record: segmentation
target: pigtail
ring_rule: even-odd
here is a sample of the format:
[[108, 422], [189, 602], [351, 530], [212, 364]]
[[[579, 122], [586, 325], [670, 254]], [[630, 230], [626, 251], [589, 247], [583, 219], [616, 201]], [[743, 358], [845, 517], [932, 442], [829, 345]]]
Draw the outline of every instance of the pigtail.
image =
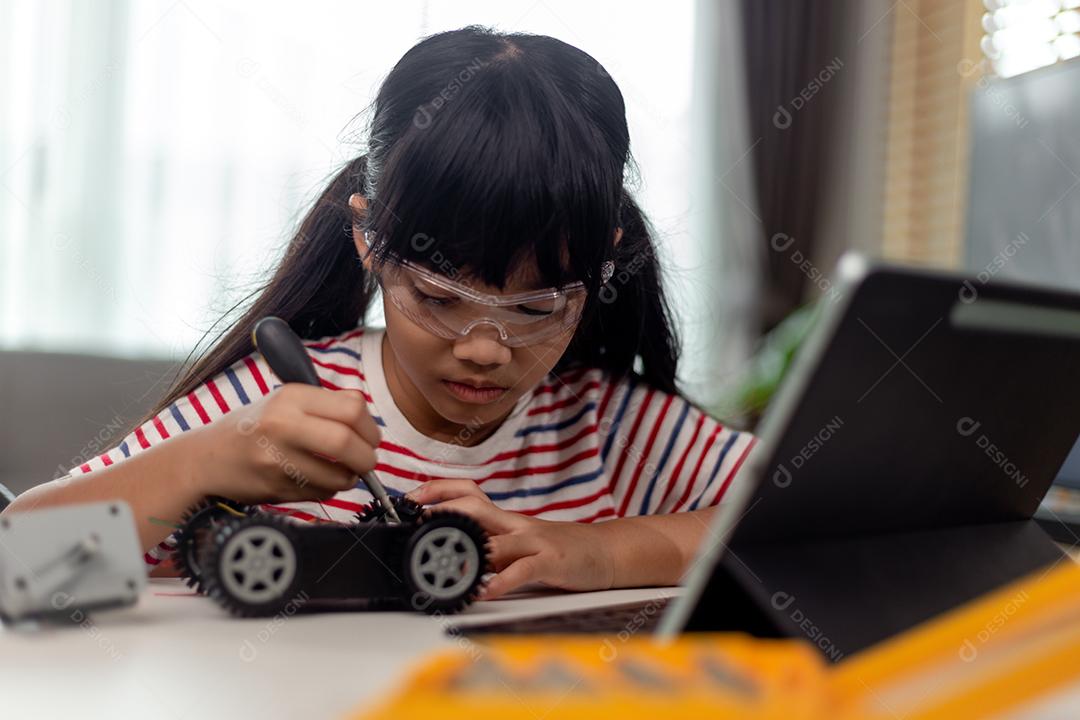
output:
[[[241, 317], [226, 325], [209, 344], [211, 349], [192, 363], [195, 349], [180, 367], [171, 387], [151, 411], [132, 426], [133, 430], [252, 352], [251, 330], [260, 318], [273, 314], [286, 320], [300, 337], [310, 339], [340, 334], [360, 325], [376, 288], [376, 282], [362, 267], [351, 234], [353, 216], [348, 201], [351, 194], [363, 191], [368, 159], [360, 155], [338, 171], [307, 213], [288, 245], [285, 254], [271, 278], [238, 304], [251, 303]], [[195, 347], [204, 346], [213, 326]], [[218, 322], [227, 322], [228, 313]]]
[[[650, 224], [628, 192], [624, 191], [619, 214], [619, 224], [623, 231], [622, 239], [615, 249], [615, 274], [590, 300], [581, 323], [555, 372], [578, 366], [600, 367], [619, 379], [632, 372], [637, 372], [644, 381], [659, 390], [672, 394], [677, 393], [676, 383], [679, 343], [662, 283], [661, 270]], [[640, 367], [635, 370], [635, 361], [640, 358]]]

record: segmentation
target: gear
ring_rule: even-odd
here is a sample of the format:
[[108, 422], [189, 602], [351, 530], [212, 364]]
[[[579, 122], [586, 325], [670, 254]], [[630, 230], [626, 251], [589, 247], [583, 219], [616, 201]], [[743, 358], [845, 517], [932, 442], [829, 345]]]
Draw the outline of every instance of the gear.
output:
[[250, 507], [226, 498], [212, 496], [203, 499], [188, 509], [182, 519], [181, 526], [175, 534], [176, 546], [172, 554], [172, 558], [187, 586], [195, 588], [198, 592], [205, 593], [205, 585], [201, 578], [201, 569], [200, 560], [205, 550], [205, 544], [212, 538], [212, 534], [223, 521], [232, 517], [253, 515], [255, 511]]
[[485, 575], [491, 568], [487, 533], [474, 519], [460, 513], [436, 510], [424, 519], [409, 539], [404, 554], [405, 591], [402, 598], [406, 606], [429, 614], [456, 613], [472, 603], [478, 595]]
[[363, 523], [381, 521], [385, 514], [384, 510], [378, 503], [373, 501], [355, 514], [356, 523]]
[[[403, 524], [411, 524], [419, 521], [423, 512], [423, 507], [402, 495], [390, 497], [390, 499], [399, 518]], [[376, 501], [372, 501], [365, 509], [356, 513], [356, 519], [358, 523], [375, 522], [385, 522], [386, 510]]]

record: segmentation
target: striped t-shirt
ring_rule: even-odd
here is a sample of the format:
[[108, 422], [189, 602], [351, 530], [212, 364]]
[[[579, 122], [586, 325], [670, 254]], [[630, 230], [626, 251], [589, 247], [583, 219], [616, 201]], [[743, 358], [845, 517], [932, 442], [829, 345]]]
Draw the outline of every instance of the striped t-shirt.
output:
[[[473, 480], [500, 507], [543, 519], [588, 522], [633, 515], [688, 511], [716, 504], [727, 491], [756, 440], [750, 434], [728, 429], [678, 395], [658, 391], [632, 375], [615, 382], [602, 368], [581, 368], [547, 378], [523, 395], [495, 432], [474, 446], [431, 439], [414, 428], [398, 409], [389, 392], [381, 366], [383, 328], [360, 328], [339, 335], [305, 343], [324, 388], [361, 391], [381, 432], [375, 472], [391, 494], [404, 493], [433, 478], [463, 478]], [[252, 353], [142, 425], [111, 450], [70, 471], [84, 473], [114, 464], [196, 426], [207, 424], [281, 386], [260, 354]], [[266, 511], [281, 513], [301, 521], [349, 521], [373, 500], [362, 484], [329, 500], [260, 505]], [[157, 565], [173, 548], [173, 536], [145, 552], [148, 565]]]

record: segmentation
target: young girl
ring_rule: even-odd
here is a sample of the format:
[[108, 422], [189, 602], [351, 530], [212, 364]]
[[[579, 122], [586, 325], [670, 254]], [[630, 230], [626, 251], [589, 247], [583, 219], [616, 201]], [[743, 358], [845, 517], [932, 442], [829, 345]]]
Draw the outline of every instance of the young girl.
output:
[[[678, 353], [648, 224], [623, 185], [630, 144], [621, 92], [595, 59], [553, 38], [467, 28], [428, 37], [405, 54], [382, 84], [375, 102], [367, 152], [338, 172], [303, 220], [279, 267], [247, 311], [118, 447], [19, 497], [11, 509], [120, 497], [132, 504], [149, 566], [159, 565], [173, 548], [169, 530], [187, 508], [207, 495], [220, 495], [309, 522], [351, 521], [372, 499], [354, 475], [373, 469], [391, 493], [468, 513], [489, 532], [494, 570], [485, 594], [493, 598], [530, 582], [574, 590], [677, 583], [706, 535], [713, 507], [723, 498], [755, 442], [753, 436], [729, 430], [679, 395], [675, 382]], [[283, 317], [305, 340], [324, 387], [279, 384], [250, 341], [252, 324], [268, 314]], [[377, 288], [383, 299], [386, 329], [360, 327]]]

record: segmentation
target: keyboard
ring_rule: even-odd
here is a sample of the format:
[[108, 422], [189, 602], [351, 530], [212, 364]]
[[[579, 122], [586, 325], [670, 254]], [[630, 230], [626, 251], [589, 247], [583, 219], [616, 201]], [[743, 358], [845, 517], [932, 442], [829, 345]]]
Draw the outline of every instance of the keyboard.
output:
[[517, 618], [474, 624], [465, 624], [448, 627], [446, 633], [456, 636], [469, 636], [503, 634], [568, 634], [587, 633], [591, 634], [648, 633], [656, 628], [670, 597], [663, 597], [654, 599], [616, 605], [560, 612], [555, 614]]

